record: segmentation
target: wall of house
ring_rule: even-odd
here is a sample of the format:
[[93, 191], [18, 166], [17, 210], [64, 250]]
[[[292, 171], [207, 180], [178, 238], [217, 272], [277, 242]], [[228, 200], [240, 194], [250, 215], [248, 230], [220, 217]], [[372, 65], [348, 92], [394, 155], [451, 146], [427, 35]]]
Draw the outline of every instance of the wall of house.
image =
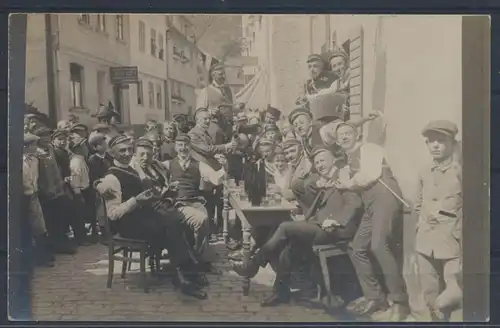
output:
[[30, 103], [44, 113], [49, 115], [48, 102], [47, 79], [45, 24], [44, 14], [28, 14], [27, 24], [26, 57], [26, 74], [25, 97], [27, 103]]
[[[138, 85], [130, 85], [129, 93], [130, 99], [130, 118], [131, 124], [142, 124], [151, 119], [162, 121], [168, 114], [168, 101], [165, 86], [167, 77], [166, 36], [167, 26], [164, 14], [134, 14], [130, 16], [130, 56], [131, 66], [138, 66], [139, 78], [142, 83], [142, 103], [138, 99]], [[144, 49], [140, 48], [140, 25], [141, 21], [144, 25]], [[149, 94], [149, 83], [153, 83], [154, 90], [153, 103], [150, 105]], [[152, 49], [152, 28], [155, 32], [155, 39], [156, 49]], [[157, 93], [161, 92], [161, 103], [158, 105]], [[160, 54], [161, 48], [164, 51]], [[159, 44], [163, 43], [163, 47]]]

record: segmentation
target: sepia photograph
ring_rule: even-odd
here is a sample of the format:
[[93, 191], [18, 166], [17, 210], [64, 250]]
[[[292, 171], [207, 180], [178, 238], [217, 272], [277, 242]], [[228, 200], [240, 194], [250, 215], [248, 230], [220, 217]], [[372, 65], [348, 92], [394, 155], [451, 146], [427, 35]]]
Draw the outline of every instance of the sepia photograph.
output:
[[[10, 205], [20, 209], [16, 236], [9, 230], [10, 242], [24, 243], [22, 264], [29, 267], [29, 289], [25, 296], [9, 293], [10, 312], [24, 311], [23, 320], [57, 321], [372, 322], [462, 322], [464, 298], [463, 255], [470, 243], [463, 244], [463, 181], [462, 177], [464, 128], [464, 85], [463, 15], [339, 15], [64, 13], [26, 13], [25, 39], [9, 41], [23, 56], [11, 55], [11, 78], [24, 82], [23, 90], [11, 95], [10, 111], [23, 114], [24, 125], [9, 125], [22, 136], [17, 154], [23, 181], [18, 194], [10, 194]], [[24, 62], [18, 72], [12, 65], [16, 60]]]

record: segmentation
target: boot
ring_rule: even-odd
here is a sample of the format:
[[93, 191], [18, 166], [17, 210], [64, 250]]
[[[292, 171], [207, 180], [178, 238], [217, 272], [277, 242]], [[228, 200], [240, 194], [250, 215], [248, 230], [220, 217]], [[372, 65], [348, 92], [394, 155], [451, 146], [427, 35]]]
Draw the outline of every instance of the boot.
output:
[[273, 293], [260, 302], [261, 307], [271, 307], [276, 306], [280, 304], [286, 304], [290, 302], [291, 298], [291, 294], [289, 284], [289, 279], [281, 279], [277, 277], [275, 283], [273, 287]]
[[190, 282], [180, 268], [176, 268], [175, 275], [173, 279], [173, 283], [175, 287], [180, 289], [183, 294], [194, 297], [201, 300], [207, 299], [208, 296], [205, 292], [201, 291], [199, 287]]

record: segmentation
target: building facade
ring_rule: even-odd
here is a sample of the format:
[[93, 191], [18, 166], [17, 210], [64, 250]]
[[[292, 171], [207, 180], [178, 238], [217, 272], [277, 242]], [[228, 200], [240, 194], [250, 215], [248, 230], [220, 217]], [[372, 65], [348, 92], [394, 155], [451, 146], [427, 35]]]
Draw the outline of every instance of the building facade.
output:
[[129, 95], [130, 111], [130, 123], [134, 125], [142, 125], [148, 120], [164, 121], [169, 115], [169, 111], [167, 95], [167, 70], [166, 45], [166, 34], [167, 26], [164, 14], [134, 14], [129, 16], [130, 26], [130, 55], [131, 65], [138, 67], [139, 82], [135, 85], [130, 85]]
[[183, 15], [166, 15], [165, 19], [167, 26], [167, 33], [166, 58], [168, 77], [168, 98], [169, 118], [176, 114], [193, 114], [195, 110], [196, 98], [195, 89], [197, 88], [199, 79], [198, 72], [198, 62], [200, 54], [194, 42], [193, 25], [190, 20]]
[[65, 119], [71, 114], [78, 116], [83, 123], [91, 124], [96, 122], [92, 116], [102, 104], [112, 103], [114, 108], [119, 112], [123, 123], [130, 123], [128, 90], [111, 85], [109, 68], [126, 66], [130, 64], [129, 46], [129, 15], [91, 14], [30, 14], [28, 18], [26, 80], [26, 100], [55, 119]]

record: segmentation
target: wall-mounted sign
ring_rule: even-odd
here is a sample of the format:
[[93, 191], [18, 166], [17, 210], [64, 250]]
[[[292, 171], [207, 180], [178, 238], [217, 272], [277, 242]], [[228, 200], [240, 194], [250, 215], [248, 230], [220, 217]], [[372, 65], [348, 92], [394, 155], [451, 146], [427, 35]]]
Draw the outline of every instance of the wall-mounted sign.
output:
[[131, 67], [127, 67], [123, 66], [125, 67], [111, 67], [110, 70], [110, 79], [112, 84], [130, 84], [137, 83], [139, 82], [138, 75], [138, 68], [137, 66]]

